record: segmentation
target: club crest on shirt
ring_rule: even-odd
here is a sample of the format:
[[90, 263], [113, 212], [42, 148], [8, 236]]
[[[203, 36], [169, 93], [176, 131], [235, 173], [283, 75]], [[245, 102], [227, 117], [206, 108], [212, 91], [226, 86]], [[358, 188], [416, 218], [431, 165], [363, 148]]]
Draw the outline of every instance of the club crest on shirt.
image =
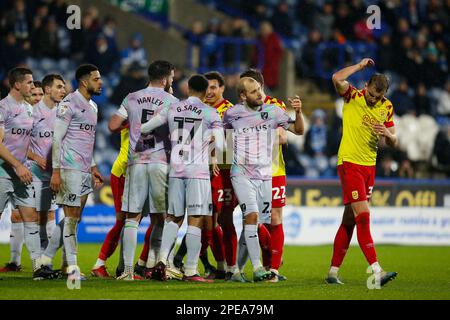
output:
[[67, 111], [68, 110], [68, 106], [66, 105], [61, 105], [59, 108], [59, 113], [60, 115], [64, 115]]
[[352, 191], [352, 198], [355, 200], [359, 198], [359, 196], [358, 191]]
[[268, 112], [261, 112], [261, 117], [263, 120], [267, 120], [268, 118]]

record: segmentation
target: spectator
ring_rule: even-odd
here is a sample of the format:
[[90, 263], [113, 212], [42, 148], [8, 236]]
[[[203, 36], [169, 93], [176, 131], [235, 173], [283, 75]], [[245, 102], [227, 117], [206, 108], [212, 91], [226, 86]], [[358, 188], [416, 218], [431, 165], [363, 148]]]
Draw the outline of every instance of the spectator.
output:
[[6, 72], [21, 63], [25, 61], [27, 56], [26, 51], [23, 47], [23, 45], [19, 44], [15, 37], [13, 32], [11, 30], [6, 36], [3, 43], [0, 47], [0, 63], [3, 64], [3, 70]]
[[332, 4], [328, 3], [325, 3], [322, 8], [322, 12], [316, 14], [316, 16], [314, 19], [314, 25], [324, 40], [327, 41], [331, 39], [332, 35], [332, 30], [335, 19], [333, 13], [333, 8]]
[[111, 72], [116, 70], [118, 57], [118, 53], [112, 48], [108, 45], [108, 41], [104, 35], [100, 33], [97, 38], [93, 47], [91, 47], [86, 56], [86, 61], [93, 64], [97, 66], [101, 71], [103, 75], [107, 75]]
[[438, 55], [437, 49], [433, 46], [430, 46], [427, 50], [427, 55], [425, 60], [423, 64], [422, 71], [423, 69], [422, 76], [423, 82], [429, 87], [440, 87], [445, 80], [445, 75], [439, 64]]
[[130, 65], [134, 62], [139, 64], [144, 67], [148, 64], [147, 57], [147, 53], [143, 45], [143, 36], [139, 33], [135, 33], [129, 40], [129, 47], [125, 49], [121, 52], [121, 57], [120, 62], [121, 66], [121, 70], [127, 70]]
[[94, 16], [87, 14], [83, 16], [81, 23], [81, 28], [79, 29], [70, 30], [71, 43], [70, 50], [73, 59], [80, 61], [83, 59], [89, 48], [89, 45], [94, 42], [97, 35], [97, 32], [94, 25]]
[[395, 113], [399, 116], [403, 116], [404, 114], [411, 113], [415, 114], [414, 102], [409, 92], [409, 87], [406, 79], [401, 79], [397, 87], [392, 94], [390, 99], [394, 107]]
[[381, 159], [381, 161], [377, 161], [376, 174], [377, 177], [387, 178], [391, 178], [399, 176], [398, 175], [398, 164], [393, 158], [391, 154], [387, 153]]
[[113, 105], [119, 106], [128, 93], [137, 91], [143, 88], [147, 85], [146, 69], [140, 64], [134, 61], [129, 67], [126, 73], [120, 79], [119, 84], [115, 87], [111, 96], [109, 100]]
[[431, 110], [431, 104], [430, 99], [427, 95], [426, 87], [423, 83], [419, 83], [419, 85], [417, 86], [415, 95], [414, 100], [414, 104], [416, 108], [416, 115], [419, 116], [423, 114], [430, 115], [431, 115], [432, 111]]
[[57, 21], [58, 25], [63, 26], [66, 24], [67, 16], [67, 5], [65, 0], [54, 0], [50, 2], [49, 11], [49, 15], [55, 16]]
[[313, 79], [315, 78], [316, 50], [321, 41], [321, 33], [315, 29], [311, 29], [308, 34], [308, 40], [302, 48], [301, 63], [302, 69], [301, 67], [302, 76]]
[[105, 36], [108, 42], [109, 47], [118, 52], [118, 47], [116, 38], [117, 30], [117, 24], [116, 20], [112, 17], [108, 15], [105, 19], [104, 24], [102, 28], [102, 32]]
[[59, 59], [61, 56], [60, 40], [58, 34], [58, 26], [54, 17], [48, 17], [47, 19], [38, 31], [37, 30], [36, 38], [32, 39], [33, 45], [35, 49], [35, 55], [38, 57], [45, 57], [53, 59]]
[[7, 31], [12, 31], [16, 39], [20, 42], [20, 41], [28, 39], [31, 33], [31, 19], [27, 16], [26, 11], [26, 5], [24, 0], [14, 0], [13, 4], [14, 8], [10, 12], [6, 13], [4, 18], [5, 20], [3, 23]]
[[433, 153], [436, 157], [437, 165], [445, 171], [447, 172], [447, 176], [450, 176], [450, 124], [448, 121], [436, 137], [434, 145]]
[[278, 5], [271, 19], [274, 29], [281, 35], [289, 38], [293, 36], [293, 20], [289, 14], [290, 10], [289, 5], [285, 1], [281, 1]]
[[445, 84], [445, 89], [440, 91], [440, 93], [438, 97], [437, 107], [437, 111], [438, 115], [445, 116], [450, 118], [450, 80], [449, 78]]
[[[271, 23], [267, 21], [261, 22], [260, 29], [259, 42], [261, 47], [263, 51], [262, 72], [264, 77], [266, 86], [271, 90], [275, 90], [279, 84], [279, 77], [280, 67], [283, 50], [279, 36], [273, 30]], [[258, 56], [258, 52], [255, 52], [254, 59], [256, 67], [261, 64], [261, 62]]]
[[396, 54], [393, 48], [393, 45], [391, 39], [391, 35], [388, 33], [386, 33], [381, 36], [379, 44], [377, 48], [377, 68], [380, 72], [384, 72], [388, 70], [394, 70], [394, 63], [393, 58]]
[[321, 109], [315, 109], [311, 117], [311, 126], [306, 134], [304, 147], [305, 155], [301, 157], [303, 166], [306, 168], [307, 175], [312, 176], [328, 176], [332, 174], [332, 170], [329, 165], [328, 156], [329, 156], [328, 145], [328, 129], [326, 123], [326, 113]]

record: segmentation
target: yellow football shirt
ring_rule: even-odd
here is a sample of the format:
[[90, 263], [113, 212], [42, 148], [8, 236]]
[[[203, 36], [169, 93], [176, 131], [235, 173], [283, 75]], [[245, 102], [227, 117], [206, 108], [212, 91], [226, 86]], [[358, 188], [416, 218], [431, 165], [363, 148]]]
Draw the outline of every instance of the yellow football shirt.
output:
[[[278, 155], [277, 158], [277, 162], [273, 162], [272, 165], [272, 176], [275, 177], [280, 176], [284, 176], [286, 175], [285, 164], [282, 151], [282, 145], [279, 145], [278, 150], [276, 151]], [[286, 106], [284, 102], [278, 99], [270, 97], [271, 96], [266, 96], [264, 103], [269, 104], [273, 104], [283, 109], [284, 110], [286, 110]]]
[[128, 158], [129, 138], [129, 128], [125, 128], [120, 131], [121, 137], [121, 144], [119, 153], [112, 167], [111, 172], [111, 173], [117, 177], [119, 177], [123, 175], [125, 175], [126, 171]]
[[343, 134], [338, 153], [338, 166], [344, 162], [343, 161], [366, 166], [373, 166], [376, 164], [377, 150], [377, 145], [380, 137], [372, 130], [372, 125], [378, 123], [382, 123], [388, 128], [394, 126], [393, 117], [394, 110], [391, 102], [385, 98], [382, 99], [373, 106], [368, 106], [364, 97], [364, 90], [359, 90], [350, 85], [347, 91], [341, 96], [344, 98], [343, 117]]

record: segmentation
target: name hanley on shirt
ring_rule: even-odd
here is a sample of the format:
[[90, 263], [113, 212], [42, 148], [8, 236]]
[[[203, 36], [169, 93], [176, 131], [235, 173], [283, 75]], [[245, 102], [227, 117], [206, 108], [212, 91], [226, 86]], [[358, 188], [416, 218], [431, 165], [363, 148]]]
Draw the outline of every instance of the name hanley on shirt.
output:
[[138, 98], [137, 100], [138, 104], [140, 104], [149, 103], [154, 105], [161, 106], [164, 102], [159, 99], [154, 97], [149, 96], [147, 97]]

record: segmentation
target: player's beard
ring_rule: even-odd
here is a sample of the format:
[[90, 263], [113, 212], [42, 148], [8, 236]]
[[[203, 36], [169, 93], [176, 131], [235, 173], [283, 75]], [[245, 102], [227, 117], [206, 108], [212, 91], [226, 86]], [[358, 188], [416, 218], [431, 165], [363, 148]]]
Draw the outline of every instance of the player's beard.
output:
[[246, 101], [248, 106], [253, 109], [256, 109], [262, 105], [263, 105], [263, 101], [262, 98], [260, 99], [254, 99], [256, 100], [247, 99], [247, 101]]
[[91, 87], [92, 88], [87, 88], [88, 95], [89, 93], [91, 96], [96, 95], [98, 96], [101, 95], [101, 88], [102, 90], [101, 86], [98, 90], [95, 90], [95, 89]]

